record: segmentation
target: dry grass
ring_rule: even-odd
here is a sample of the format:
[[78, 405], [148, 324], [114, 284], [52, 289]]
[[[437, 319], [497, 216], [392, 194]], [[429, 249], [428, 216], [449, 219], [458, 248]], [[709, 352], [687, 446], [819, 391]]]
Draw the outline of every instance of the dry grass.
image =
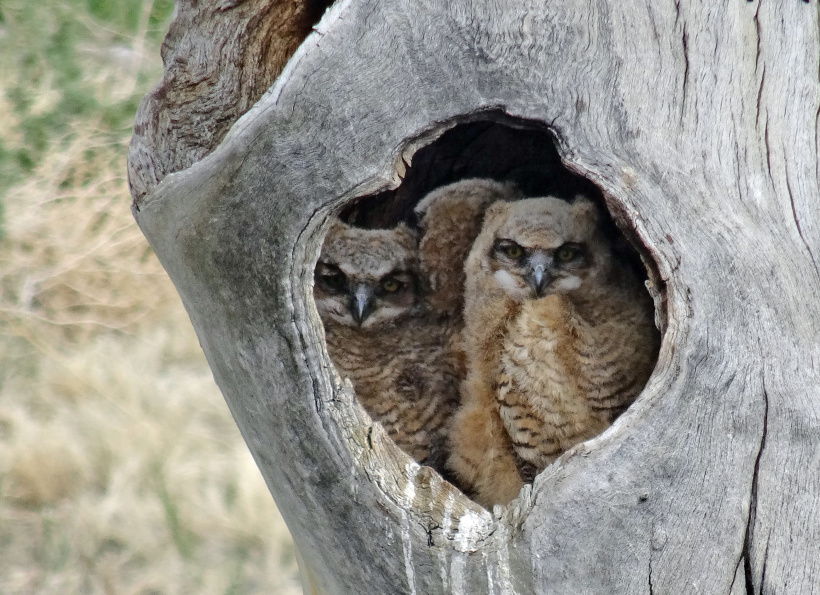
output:
[[[5, 236], [0, 244], [0, 593], [208, 594], [299, 593], [294, 556], [288, 533], [217, 389], [177, 295], [131, 218], [124, 171], [129, 130], [110, 131], [94, 113], [85, 112], [70, 120], [42, 146], [34, 165], [0, 195], [5, 211]], [[97, 94], [94, 100], [104, 107], [123, 101], [123, 92], [142, 94], [147, 89], [113, 52], [91, 46], [77, 50], [85, 67], [83, 85]], [[22, 117], [4, 95], [0, 100], [0, 131], [7, 152], [27, 146]], [[63, 92], [46, 72], [31, 93], [37, 98], [29, 113], [47, 113]], [[142, 32], [130, 48], [157, 54]], [[5, 63], [0, 86], [6, 92], [16, 71]], [[156, 76], [156, 62], [145, 67]]]

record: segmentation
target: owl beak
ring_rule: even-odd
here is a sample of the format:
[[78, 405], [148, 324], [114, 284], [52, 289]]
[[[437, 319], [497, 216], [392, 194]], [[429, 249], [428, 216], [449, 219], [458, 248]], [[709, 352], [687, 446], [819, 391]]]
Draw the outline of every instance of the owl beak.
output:
[[530, 268], [526, 278], [528, 283], [533, 289], [539, 298], [544, 296], [546, 289], [552, 281], [552, 276], [550, 272], [551, 258], [542, 251], [538, 250], [532, 254], [529, 262]]
[[364, 321], [372, 311], [373, 307], [373, 292], [371, 288], [364, 284], [360, 284], [356, 288], [352, 297], [350, 306], [350, 310], [353, 318], [360, 327]]

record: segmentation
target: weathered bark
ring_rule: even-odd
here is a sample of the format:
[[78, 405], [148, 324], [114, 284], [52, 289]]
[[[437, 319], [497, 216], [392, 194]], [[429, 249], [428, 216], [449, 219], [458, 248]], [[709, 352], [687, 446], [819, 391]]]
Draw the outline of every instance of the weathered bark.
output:
[[[328, 593], [811, 593], [820, 585], [820, 471], [815, 448], [820, 431], [820, 270], [819, 160], [820, 28], [817, 2], [639, 2], [635, 0], [479, 1], [347, 0], [333, 6], [272, 88], [231, 130], [211, 156], [166, 179], [139, 201], [135, 216], [179, 290], [222, 391], [297, 543], [311, 591]], [[414, 151], [457, 123], [479, 119], [494, 110], [550, 127], [566, 166], [599, 185], [617, 222], [640, 242], [654, 261], [666, 306], [664, 342], [655, 373], [637, 402], [606, 433], [572, 450], [538, 477], [507, 510], [484, 511], [398, 450], [355, 404], [329, 363], [309, 288], [327, 214], [347, 200], [396, 188]], [[145, 148], [150, 159], [164, 160], [167, 144]], [[188, 165], [199, 157], [195, 150], [178, 163]]]
[[129, 184], [135, 201], [149, 193], [168, 174], [185, 169], [212, 151], [221, 141], [234, 122], [254, 104], [270, 86], [332, 0], [213, 0], [209, 2], [178, 0], [174, 19], [162, 46], [162, 57], [165, 67], [163, 79], [143, 101], [135, 122], [128, 163]]

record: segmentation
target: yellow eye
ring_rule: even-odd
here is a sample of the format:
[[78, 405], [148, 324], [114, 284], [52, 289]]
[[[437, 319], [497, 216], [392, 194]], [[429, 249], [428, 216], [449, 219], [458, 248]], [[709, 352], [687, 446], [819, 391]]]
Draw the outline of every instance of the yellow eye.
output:
[[513, 243], [506, 245], [503, 249], [506, 256], [512, 259], [518, 259], [523, 255], [523, 251], [522, 247], [517, 244]]
[[388, 279], [383, 282], [383, 287], [385, 291], [392, 293], [398, 291], [401, 287], [402, 284], [398, 281], [394, 279]]
[[557, 251], [556, 255], [557, 259], [561, 262], [567, 262], [571, 260], [577, 256], [578, 252], [576, 248], [569, 246], [561, 246]]

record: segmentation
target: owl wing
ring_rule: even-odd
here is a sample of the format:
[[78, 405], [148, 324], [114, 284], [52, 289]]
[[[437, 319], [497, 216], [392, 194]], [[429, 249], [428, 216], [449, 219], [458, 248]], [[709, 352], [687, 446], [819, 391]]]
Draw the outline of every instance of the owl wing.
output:
[[464, 263], [475, 240], [482, 228], [484, 212], [493, 202], [513, 200], [522, 197], [519, 191], [512, 183], [502, 183], [487, 179], [467, 179], [438, 188], [424, 197], [414, 209], [423, 232], [419, 248], [420, 267], [428, 287], [427, 304], [432, 311], [453, 317], [462, 310], [465, 275]]

